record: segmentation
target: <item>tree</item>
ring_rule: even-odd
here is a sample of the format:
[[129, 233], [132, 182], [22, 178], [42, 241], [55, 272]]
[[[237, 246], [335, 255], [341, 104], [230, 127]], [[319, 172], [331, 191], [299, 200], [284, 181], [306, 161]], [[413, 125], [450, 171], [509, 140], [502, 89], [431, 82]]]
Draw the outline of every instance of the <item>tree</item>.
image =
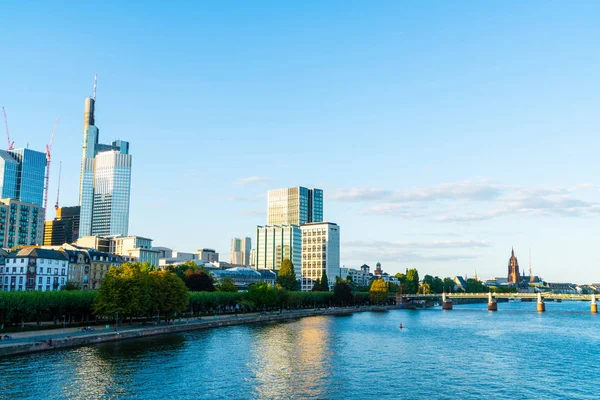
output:
[[431, 294], [431, 288], [429, 284], [427, 283], [423, 283], [419, 285], [418, 292], [420, 294]]
[[443, 290], [444, 292], [449, 293], [453, 292], [456, 284], [455, 283], [453, 279], [449, 277], [447, 277], [443, 279]]
[[142, 265], [139, 263], [125, 263], [120, 268], [111, 267], [107, 273], [100, 287], [98, 295], [94, 303], [94, 311], [96, 315], [112, 317], [119, 313], [120, 318], [132, 317], [143, 313], [146, 309], [148, 302], [148, 275], [141, 270]]
[[179, 313], [185, 311], [189, 302], [188, 289], [182, 280], [174, 273], [168, 271], [158, 270], [148, 272], [148, 277], [149, 283], [148, 287], [149, 291], [149, 311], [152, 313], [157, 312], [167, 318], [173, 315], [173, 313]]
[[328, 278], [325, 270], [323, 270], [322, 275], [320, 282], [321, 283], [322, 291], [329, 291], [329, 289]]
[[323, 291], [322, 288], [320, 281], [320, 279], [317, 279], [314, 281], [313, 288], [310, 290], [314, 292], [319, 292]]
[[373, 281], [371, 287], [369, 291], [369, 297], [372, 304], [381, 304], [387, 301], [389, 296], [386, 282], [382, 279], [378, 279]]
[[216, 287], [217, 290], [223, 292], [237, 292], [238, 288], [235, 284], [232, 278], [226, 277], [221, 279], [220, 283], [217, 284]]
[[485, 293], [489, 292], [489, 288], [486, 286], [481, 282], [471, 278], [467, 280], [466, 285], [465, 292], [470, 293]]
[[268, 307], [276, 304], [278, 300], [278, 296], [277, 291], [274, 287], [270, 285], [265, 282], [259, 282], [261, 283], [256, 283], [249, 286], [248, 291], [247, 297], [256, 307], [261, 308]]
[[79, 290], [79, 289], [78, 285], [72, 282], [68, 281], [65, 286], [65, 289], [63, 290], [70, 291]]
[[289, 258], [287, 258], [282, 261], [281, 266], [278, 273], [277, 279], [277, 283], [286, 290], [293, 291], [297, 291], [297, 281], [295, 272], [293, 264]]
[[184, 284], [188, 287], [190, 291], [215, 291], [215, 289], [212, 278], [209, 274], [202, 270], [188, 269], [184, 275]]
[[407, 271], [405, 284], [406, 288], [406, 293], [410, 294], [414, 294], [417, 292], [419, 285], [419, 277], [417, 269], [414, 269], [414, 268]]
[[334, 298], [337, 304], [347, 305], [351, 304], [353, 300], [353, 296], [352, 291], [350, 286], [345, 280], [340, 280], [335, 283], [333, 288]]

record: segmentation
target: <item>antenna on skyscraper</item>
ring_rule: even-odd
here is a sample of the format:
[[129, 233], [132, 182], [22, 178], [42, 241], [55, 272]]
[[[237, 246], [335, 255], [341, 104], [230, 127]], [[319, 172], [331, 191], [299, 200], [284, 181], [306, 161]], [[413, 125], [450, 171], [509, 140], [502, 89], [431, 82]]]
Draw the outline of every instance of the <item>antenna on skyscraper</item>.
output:
[[93, 100], [96, 101], [97, 84], [97, 74], [95, 74], [94, 77], [94, 85]]

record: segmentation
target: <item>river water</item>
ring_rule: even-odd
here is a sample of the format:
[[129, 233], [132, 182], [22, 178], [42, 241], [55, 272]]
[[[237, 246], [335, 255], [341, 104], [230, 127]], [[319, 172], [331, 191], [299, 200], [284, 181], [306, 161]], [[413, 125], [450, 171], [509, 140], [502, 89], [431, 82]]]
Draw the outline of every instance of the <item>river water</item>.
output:
[[437, 308], [417, 311], [398, 310], [376, 313], [358, 313], [351, 316], [312, 317], [290, 322], [230, 327], [62, 350], [0, 359], [0, 399], [92, 399], [99, 398], [130, 399], [192, 399], [196, 398], [235, 399], [255, 398], [382, 399], [534, 399], [600, 399], [600, 314], [589, 314], [589, 302], [546, 303], [547, 313], [537, 314], [535, 303], [499, 303], [499, 312], [489, 313], [485, 304], [459, 305], [449, 312]]

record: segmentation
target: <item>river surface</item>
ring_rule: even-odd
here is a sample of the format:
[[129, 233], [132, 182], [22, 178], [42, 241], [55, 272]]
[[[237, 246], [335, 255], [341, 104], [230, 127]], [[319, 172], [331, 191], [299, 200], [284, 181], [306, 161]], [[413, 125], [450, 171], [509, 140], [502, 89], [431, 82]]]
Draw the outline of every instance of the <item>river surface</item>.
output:
[[489, 313], [485, 304], [456, 305], [452, 311], [442, 311], [438, 308], [417, 311], [403, 310], [355, 314], [351, 316], [319, 316], [288, 322], [230, 327], [68, 349], [0, 359], [0, 399], [130, 399], [191, 399], [198, 398], [243, 399], [247, 398], [388, 399], [596, 399], [600, 398], [600, 314], [589, 314], [589, 302], [546, 303], [547, 312], [538, 314], [535, 303], [499, 303], [499, 312]]

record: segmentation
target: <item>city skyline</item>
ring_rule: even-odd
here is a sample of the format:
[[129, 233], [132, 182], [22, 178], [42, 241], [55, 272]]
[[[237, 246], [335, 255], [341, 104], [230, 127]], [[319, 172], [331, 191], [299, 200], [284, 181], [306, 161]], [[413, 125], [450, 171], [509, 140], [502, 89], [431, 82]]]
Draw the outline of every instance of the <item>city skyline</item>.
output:
[[[595, 253], [596, 219], [600, 213], [599, 185], [594, 169], [598, 144], [597, 124], [599, 55], [594, 51], [599, 4], [585, 3], [576, 8], [556, 3], [533, 1], [505, 9], [496, 4], [405, 4], [385, 1], [377, 4], [353, 3], [354, 7], [308, 4], [294, 6], [274, 5], [265, 24], [250, 23], [261, 16], [249, 8], [231, 9], [221, 5], [174, 6], [160, 13], [155, 3], [142, 10], [124, 4], [116, 14], [114, 4], [76, 5], [50, 20], [45, 17], [52, 7], [41, 3], [34, 11], [16, 3], [6, 4], [1, 32], [10, 40], [2, 55], [15, 62], [0, 65], [0, 104], [6, 106], [15, 147], [44, 148], [57, 114], [62, 119], [53, 146], [50, 198], [56, 194], [59, 161], [63, 162], [60, 206], [75, 206], [78, 202], [81, 143], [81, 100], [90, 94], [93, 74], [99, 73], [98, 116], [106, 139], [128, 138], [135, 145], [136, 163], [132, 171], [130, 233], [154, 238], [154, 244], [188, 252], [206, 246], [226, 254], [233, 236], [254, 236], [255, 227], [266, 222], [267, 190], [298, 185], [324, 189], [324, 219], [342, 225], [341, 264], [354, 267], [381, 261], [385, 272], [399, 272], [415, 266], [421, 272], [441, 276], [504, 276], [511, 246], [528, 271], [527, 254], [531, 248], [533, 273], [551, 281], [600, 282], [599, 258]], [[89, 29], [81, 15], [111, 16], [111, 30]], [[146, 36], [148, 28], [162, 31], [160, 38]], [[89, 59], [89, 43], [94, 43], [94, 58]]]

